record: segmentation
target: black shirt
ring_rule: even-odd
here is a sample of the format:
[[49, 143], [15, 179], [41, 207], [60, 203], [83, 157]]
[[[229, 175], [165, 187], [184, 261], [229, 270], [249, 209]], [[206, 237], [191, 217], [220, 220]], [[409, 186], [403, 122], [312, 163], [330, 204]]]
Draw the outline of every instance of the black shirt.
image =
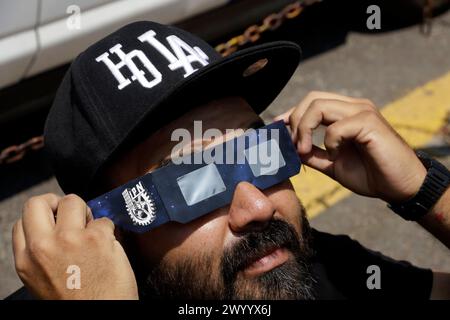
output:
[[[431, 270], [416, 267], [406, 261], [397, 261], [366, 248], [346, 235], [333, 235], [321, 232], [313, 229], [313, 246], [316, 253], [314, 260], [314, 269], [318, 283], [316, 292], [318, 299], [430, 299], [433, 280], [433, 274]], [[374, 272], [368, 272], [368, 267], [373, 265], [378, 266], [380, 273], [380, 289], [368, 289], [367, 280]]]
[[[317, 299], [429, 299], [431, 292], [433, 277], [432, 271], [416, 267], [407, 262], [401, 261], [396, 261], [377, 252], [371, 251], [349, 237], [344, 235], [333, 235], [312, 229], [314, 253], [313, 266], [317, 282], [316, 287]], [[378, 266], [380, 271], [380, 289], [368, 289], [367, 280], [372, 274], [367, 272], [367, 268], [372, 265]], [[16, 300], [28, 300], [33, 298], [26, 289], [23, 287], [5, 299]]]

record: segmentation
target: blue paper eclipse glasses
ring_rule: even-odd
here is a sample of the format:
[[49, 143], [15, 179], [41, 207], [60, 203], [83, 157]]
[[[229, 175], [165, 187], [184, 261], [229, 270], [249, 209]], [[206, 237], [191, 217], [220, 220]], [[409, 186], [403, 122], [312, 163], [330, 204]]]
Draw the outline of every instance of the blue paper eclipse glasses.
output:
[[168, 165], [146, 174], [88, 202], [93, 214], [94, 218], [109, 217], [116, 225], [137, 233], [143, 233], [171, 221], [186, 223], [198, 218], [230, 203], [235, 189], [239, 182], [246, 181], [263, 190], [281, 182], [297, 174], [300, 170], [301, 163], [288, 131], [282, 120], [257, 129], [248, 129], [245, 134], [216, 146], [204, 150], [175, 160]]

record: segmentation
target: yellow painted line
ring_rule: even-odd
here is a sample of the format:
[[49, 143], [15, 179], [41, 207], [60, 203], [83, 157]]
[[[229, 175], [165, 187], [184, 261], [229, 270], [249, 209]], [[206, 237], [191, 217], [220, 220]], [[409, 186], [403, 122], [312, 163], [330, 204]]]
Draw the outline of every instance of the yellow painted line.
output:
[[[441, 77], [413, 90], [405, 96], [385, 106], [381, 111], [383, 115], [406, 141], [414, 148], [423, 146], [430, 142], [437, 132], [446, 122], [447, 115], [450, 110], [450, 72]], [[301, 200], [307, 211], [310, 218], [316, 216], [326, 209], [347, 196], [351, 195], [351, 191], [343, 187], [333, 180], [313, 169], [308, 167], [302, 170], [298, 175], [291, 178], [293, 184], [297, 195]]]

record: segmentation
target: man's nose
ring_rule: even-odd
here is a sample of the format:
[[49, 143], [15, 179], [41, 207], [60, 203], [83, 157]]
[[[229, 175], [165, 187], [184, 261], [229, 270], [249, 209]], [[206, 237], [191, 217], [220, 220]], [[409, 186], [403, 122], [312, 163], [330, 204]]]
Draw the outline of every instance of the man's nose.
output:
[[228, 216], [229, 216], [229, 223], [230, 227], [233, 232], [240, 233], [264, 229], [269, 221], [271, 220], [275, 212], [275, 207], [267, 196], [254, 186], [247, 182], [240, 182], [235, 189]]

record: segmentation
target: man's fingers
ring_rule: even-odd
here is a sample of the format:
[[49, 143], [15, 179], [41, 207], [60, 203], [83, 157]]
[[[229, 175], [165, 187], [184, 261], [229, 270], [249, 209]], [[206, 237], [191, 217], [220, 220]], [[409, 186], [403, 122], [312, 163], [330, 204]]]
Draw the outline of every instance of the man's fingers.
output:
[[86, 225], [92, 221], [94, 220], [93, 214], [91, 208], [87, 206], [86, 207], [87, 209], [86, 214]]
[[25, 237], [28, 239], [34, 237], [39, 238], [53, 231], [55, 224], [54, 212], [56, 211], [60, 197], [53, 194], [46, 194], [44, 195], [38, 196], [30, 198], [24, 205], [22, 223]]
[[328, 159], [328, 154], [326, 150], [324, 150], [317, 146], [313, 145], [311, 150], [309, 153], [302, 156], [302, 162], [310, 167], [315, 169], [331, 177], [334, 175], [333, 168], [333, 162]]
[[287, 124], [290, 124], [289, 118], [294, 111], [297, 111], [297, 115], [301, 118], [301, 117], [314, 100], [320, 99], [337, 100], [352, 103], [364, 104], [374, 106], [372, 102], [369, 100], [361, 98], [357, 98], [341, 95], [334, 93], [318, 91], [312, 91], [305, 96], [305, 97], [297, 106], [292, 108], [280, 115], [274, 118], [275, 121], [282, 120]]
[[291, 124], [291, 128], [295, 137], [298, 141], [297, 145], [299, 153], [303, 154], [310, 153], [312, 146], [312, 132], [321, 124], [326, 125], [330, 125], [336, 122], [364, 111], [372, 110], [371, 106], [364, 104], [351, 103], [339, 100], [317, 99], [319, 100], [314, 100], [299, 121], [297, 126]]
[[15, 224], [13, 227], [12, 232], [12, 237], [13, 251], [15, 255], [17, 255], [21, 253], [25, 250], [26, 246], [26, 243], [25, 236], [22, 223], [22, 219], [19, 219]]
[[377, 132], [381, 133], [381, 130], [384, 124], [377, 120], [378, 118], [375, 113], [366, 111], [359, 113], [354, 116], [346, 118], [340, 121], [334, 123], [327, 127], [324, 139], [324, 144], [327, 150], [331, 160], [335, 160], [338, 155], [340, 149], [345, 141], [350, 140], [354, 140], [362, 145], [370, 142], [361, 140], [361, 138], [368, 135], [364, 134], [370, 130], [369, 125], [372, 127], [377, 126], [377, 124], [381, 124]]
[[109, 218], [103, 217], [102, 218], [96, 219], [88, 223], [87, 228], [89, 230], [96, 229], [100, 231], [104, 232], [105, 235], [110, 235], [114, 236], [114, 232], [115, 228], [114, 223]]
[[22, 219], [19, 219], [13, 227], [12, 234], [12, 241], [14, 260], [15, 267], [18, 274], [22, 280], [23, 272], [27, 264], [26, 241], [23, 226]]
[[319, 99], [338, 100], [351, 103], [364, 104], [374, 105], [373, 104], [369, 99], [351, 97], [334, 93], [329, 92], [317, 91], [312, 91], [300, 102], [299, 106], [300, 108], [309, 106], [313, 101]]
[[277, 121], [283, 120], [283, 121], [285, 124], [289, 124], [289, 118], [291, 114], [295, 109], [295, 107], [292, 107], [287, 111], [277, 116], [272, 120]]
[[70, 229], [83, 229], [86, 227], [86, 223], [88, 214], [88, 208], [85, 202], [81, 198], [73, 194], [71, 194], [64, 197], [60, 202], [58, 206], [57, 213], [57, 220], [56, 227], [61, 230]]

